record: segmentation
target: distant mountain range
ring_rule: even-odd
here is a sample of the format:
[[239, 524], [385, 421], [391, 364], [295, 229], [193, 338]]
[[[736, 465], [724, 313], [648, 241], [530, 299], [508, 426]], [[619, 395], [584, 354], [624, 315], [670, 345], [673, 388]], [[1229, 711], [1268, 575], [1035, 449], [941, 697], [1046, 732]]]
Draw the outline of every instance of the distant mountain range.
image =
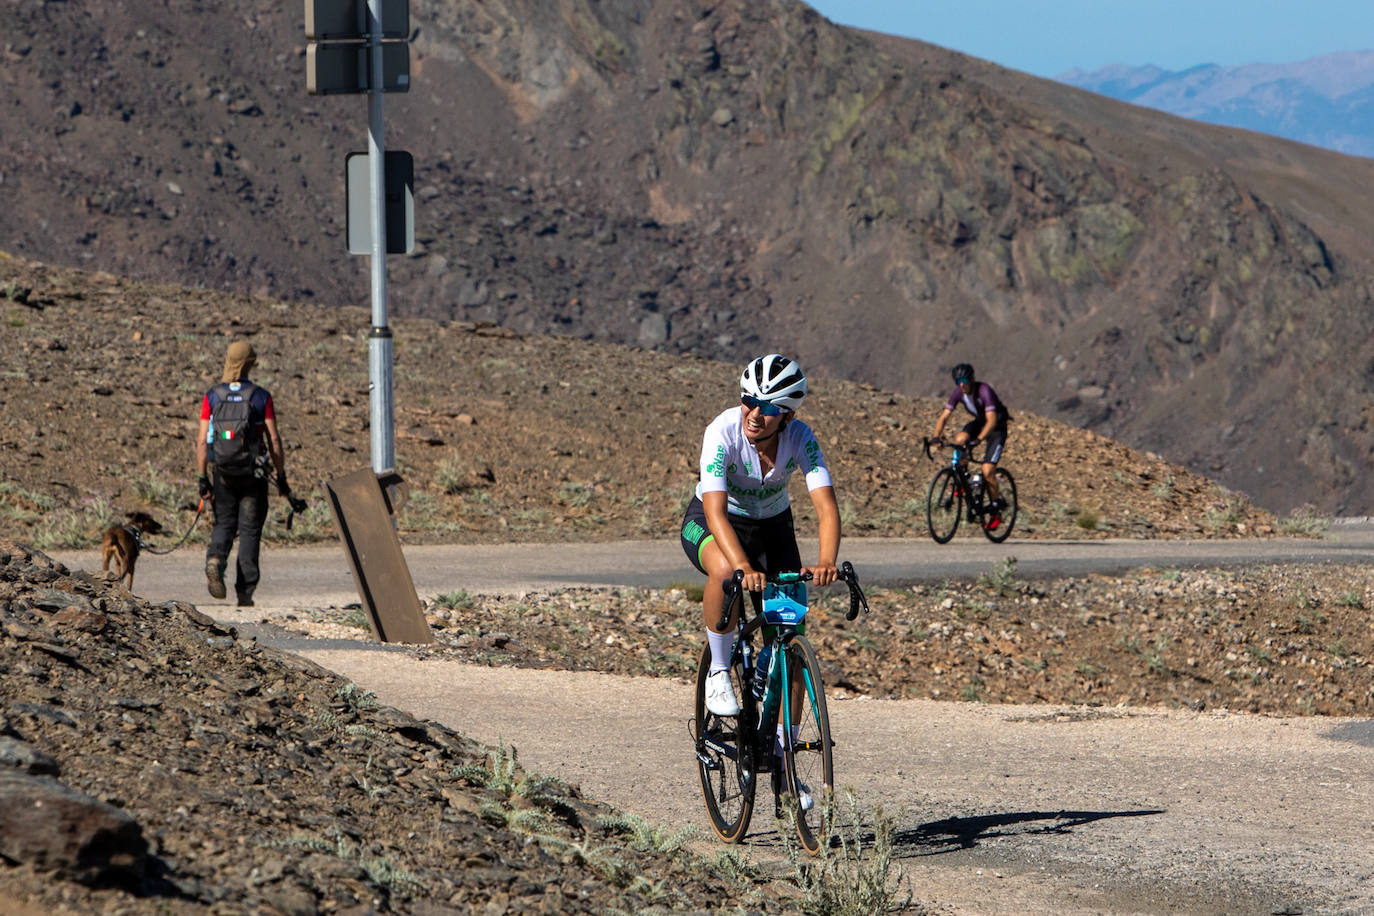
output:
[[1330, 54], [1288, 64], [1253, 64], [1225, 67], [1207, 64], [1172, 73], [1154, 66], [1132, 67], [1115, 64], [1089, 73], [1077, 68], [1057, 76], [1058, 81], [1127, 102], [1214, 124], [1250, 129], [1354, 155], [1374, 157], [1374, 51], [1353, 51]]

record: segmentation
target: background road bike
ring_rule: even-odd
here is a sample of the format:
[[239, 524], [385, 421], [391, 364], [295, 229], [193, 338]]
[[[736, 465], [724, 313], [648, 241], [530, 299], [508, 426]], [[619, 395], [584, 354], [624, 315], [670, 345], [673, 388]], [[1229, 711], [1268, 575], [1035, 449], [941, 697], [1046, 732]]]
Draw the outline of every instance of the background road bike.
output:
[[[1000, 498], [1006, 503], [1000, 510], [993, 510], [980, 474], [975, 478], [969, 471], [969, 464], [978, 464], [972, 458], [970, 445], [950, 445], [953, 452], [950, 465], [937, 471], [929, 487], [927, 503], [927, 521], [930, 534], [937, 543], [946, 543], [953, 538], [961, 519], [966, 516], [969, 523], [979, 525], [987, 538], [996, 543], [1004, 542], [1011, 532], [1017, 517], [1018, 505], [1015, 483], [1011, 473], [1000, 466], [994, 470]], [[923, 441], [926, 458], [936, 460], [931, 451], [932, 445], [942, 444], [941, 440], [926, 437]]]
[[[758, 778], [769, 773], [776, 815], [781, 816], [784, 799], [795, 814], [795, 829], [801, 845], [809, 854], [818, 854], [829, 832], [834, 781], [831, 737], [823, 683], [816, 653], [803, 634], [808, 607], [806, 589], [800, 573], [784, 573], [770, 580], [762, 595], [750, 593], [756, 616], [744, 621], [740, 571], [725, 585], [726, 597], [720, 628], [726, 625], [735, 602], [741, 603], [740, 624], [731, 657], [731, 681], [742, 703], [739, 716], [723, 717], [710, 713], [705, 706], [705, 688], [711, 660], [709, 645], [703, 648], [697, 679], [694, 718], [691, 724], [703, 796], [715, 834], [728, 843], [742, 843], [753, 812]], [[850, 589], [850, 606], [845, 619], [850, 620], [869, 607], [850, 562], [841, 565], [840, 578]], [[756, 658], [753, 648], [753, 635], [762, 631], [763, 644]], [[780, 740], [783, 753], [779, 759], [774, 750]]]

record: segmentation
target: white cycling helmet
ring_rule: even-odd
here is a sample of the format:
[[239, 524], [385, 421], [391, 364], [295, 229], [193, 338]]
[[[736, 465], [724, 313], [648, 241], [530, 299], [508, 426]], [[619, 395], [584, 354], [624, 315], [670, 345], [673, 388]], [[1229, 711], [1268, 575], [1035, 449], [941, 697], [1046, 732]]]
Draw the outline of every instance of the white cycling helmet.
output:
[[740, 379], [741, 394], [768, 401], [789, 411], [794, 411], [807, 393], [807, 381], [799, 365], [787, 357], [774, 353], [757, 358], [746, 364]]

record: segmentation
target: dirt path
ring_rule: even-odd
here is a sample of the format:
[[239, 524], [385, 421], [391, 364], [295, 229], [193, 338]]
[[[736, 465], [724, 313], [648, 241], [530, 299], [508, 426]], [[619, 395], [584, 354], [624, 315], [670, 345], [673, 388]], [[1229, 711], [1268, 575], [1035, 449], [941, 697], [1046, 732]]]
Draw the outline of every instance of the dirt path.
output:
[[[959, 913], [1173, 913], [1374, 912], [1374, 755], [1374, 721], [1270, 718], [1235, 714], [899, 701], [844, 700], [831, 703], [838, 782], [858, 791], [863, 810], [899, 811], [899, 853], [917, 900]], [[581, 785], [587, 794], [666, 825], [705, 824], [686, 727], [689, 687], [684, 683], [580, 673], [482, 668], [410, 657], [378, 647], [310, 649], [297, 639], [291, 647], [408, 712], [444, 723], [478, 740], [515, 746], [525, 766]], [[765, 818], [749, 841], [756, 857], [776, 855], [776, 835]]]
[[[899, 853], [916, 900], [949, 913], [1374, 913], [1374, 719], [1284, 718], [1215, 712], [835, 699], [831, 703], [839, 787], [856, 789], [864, 813], [876, 806], [899, 813]], [[514, 744], [525, 767], [579, 784], [587, 794], [670, 827], [705, 824], [687, 732], [690, 687], [682, 682], [557, 671], [479, 667], [413, 656], [368, 642], [270, 637], [267, 641], [312, 659], [376, 693], [383, 702], [491, 744]], [[357, 600], [339, 554], [322, 548], [317, 552], [291, 552], [291, 567], [305, 578], [268, 580], [261, 595], [287, 608]], [[420, 592], [469, 587], [463, 570], [521, 569], [523, 558], [498, 552], [478, 558], [427, 548], [407, 552]], [[195, 596], [200, 584], [186, 555], [148, 575], [137, 591], [153, 600]], [[197, 600], [203, 611], [244, 626], [274, 615], [273, 605], [243, 610]], [[777, 838], [767, 818], [758, 819], [747, 848], [757, 859], [777, 858]], [[1339, 550], [1368, 550], [1368, 524], [1356, 544], [1341, 536]], [[59, 557], [79, 567], [81, 555]]]

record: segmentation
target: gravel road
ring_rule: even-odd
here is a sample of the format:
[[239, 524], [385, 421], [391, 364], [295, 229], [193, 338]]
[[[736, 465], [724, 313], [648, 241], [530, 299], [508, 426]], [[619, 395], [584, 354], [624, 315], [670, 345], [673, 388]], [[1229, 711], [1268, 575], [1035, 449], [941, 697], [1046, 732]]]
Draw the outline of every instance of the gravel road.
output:
[[[1148, 709], [1017, 706], [849, 699], [830, 703], [838, 785], [857, 790], [861, 811], [898, 811], [898, 852], [916, 900], [958, 913], [1372, 913], [1374, 903], [1374, 720], [1298, 719]], [[691, 688], [685, 683], [584, 673], [483, 668], [432, 660], [422, 662], [383, 647], [311, 649], [300, 639], [289, 647], [375, 692], [382, 701], [418, 716], [442, 722], [478, 740], [515, 746], [525, 767], [579, 784], [587, 794], [669, 826], [706, 825], [687, 730]], [[757, 858], [777, 857], [777, 835], [767, 817], [757, 820], [749, 844]]]
[[[898, 851], [914, 898], [937, 912], [1071, 914], [1102, 913], [1374, 913], [1374, 719], [1268, 717], [1221, 711], [988, 705], [836, 698], [831, 704], [838, 785], [856, 790], [864, 817], [876, 806], [898, 814]], [[691, 688], [682, 682], [557, 671], [483, 668], [412, 656], [374, 643], [273, 637], [266, 640], [341, 673], [389, 704], [486, 742], [513, 744], [527, 768], [580, 784], [587, 794], [667, 825], [705, 824], [687, 732]], [[691, 581], [688, 569], [658, 542], [626, 545], [406, 548], [408, 563], [421, 596], [459, 588], [481, 592], [620, 582], [623, 568], [635, 571], [627, 585]], [[1017, 555], [1023, 573], [1110, 571], [1140, 565], [1227, 565], [1264, 560], [1367, 562], [1374, 558], [1374, 524], [1341, 525], [1327, 541], [1014, 543], [996, 553]], [[338, 548], [268, 552], [259, 608], [239, 609], [203, 598], [197, 550], [143, 559], [136, 590], [149, 600], [188, 599], [225, 622], [250, 625], [280, 608], [340, 605], [357, 599]], [[844, 552], [875, 581], [949, 577], [959, 572], [930, 573], [929, 542], [850, 541]], [[761, 817], [747, 846], [760, 861], [777, 858], [777, 835]], [[962, 553], [973, 574], [992, 563], [972, 541]], [[53, 555], [71, 566], [98, 568], [93, 553]]]

